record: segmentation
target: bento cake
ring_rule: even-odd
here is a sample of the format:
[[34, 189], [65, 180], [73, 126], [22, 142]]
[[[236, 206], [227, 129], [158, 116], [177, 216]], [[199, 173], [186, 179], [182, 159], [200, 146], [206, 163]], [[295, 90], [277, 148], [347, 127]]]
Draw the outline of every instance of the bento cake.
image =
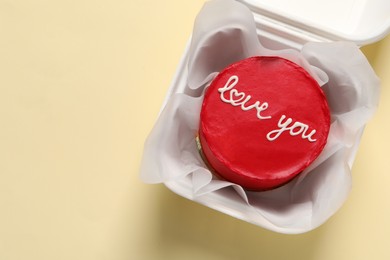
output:
[[280, 186], [290, 181], [311, 164], [321, 153], [326, 143], [330, 126], [330, 114], [325, 95], [315, 79], [300, 66], [284, 58], [273, 56], [256, 56], [239, 61], [229, 66], [219, 73], [206, 90], [201, 110], [198, 143], [201, 148], [201, 153], [206, 163], [214, 173], [222, 178], [237, 184], [248, 190], [269, 190]]

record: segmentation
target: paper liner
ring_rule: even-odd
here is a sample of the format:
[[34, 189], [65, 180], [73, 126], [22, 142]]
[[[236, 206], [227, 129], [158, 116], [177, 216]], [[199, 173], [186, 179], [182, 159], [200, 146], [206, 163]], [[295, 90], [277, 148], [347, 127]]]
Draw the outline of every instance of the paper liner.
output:
[[[165, 183], [171, 185], [190, 187], [191, 193], [188, 197], [236, 217], [280, 233], [302, 233], [314, 229], [323, 223], [339, 209], [346, 199], [351, 187], [351, 167], [362, 132], [365, 125], [376, 109], [379, 97], [379, 81], [367, 60], [355, 44], [345, 42], [323, 43], [307, 43], [300, 52], [291, 49], [276, 51], [266, 49], [259, 42], [252, 13], [246, 6], [231, 0], [216, 0], [207, 2], [196, 19], [191, 45], [189, 51], [187, 85], [184, 92], [193, 94], [175, 93], [170, 96], [145, 144], [144, 152], [140, 173], [141, 179], [147, 183]], [[215, 177], [205, 165], [198, 152], [195, 139], [198, 131], [200, 111], [205, 88], [218, 72], [233, 62], [255, 55], [271, 56], [280, 56], [296, 63], [305, 68], [321, 85], [327, 97], [331, 112], [331, 126], [327, 144], [319, 157], [293, 181], [277, 189], [261, 192], [248, 192], [238, 185]]]

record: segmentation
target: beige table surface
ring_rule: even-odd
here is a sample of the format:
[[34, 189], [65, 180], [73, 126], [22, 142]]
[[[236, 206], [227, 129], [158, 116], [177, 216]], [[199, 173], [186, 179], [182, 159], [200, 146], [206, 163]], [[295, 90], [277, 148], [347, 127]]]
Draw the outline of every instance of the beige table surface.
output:
[[363, 49], [382, 81], [381, 101], [377, 113], [367, 126], [353, 169], [353, 189], [343, 208], [320, 228], [302, 235], [281, 235], [238, 220], [177, 196], [162, 185], [145, 185], [138, 179], [138, 171], [145, 138], [153, 126], [167, 90], [191, 32], [194, 18], [203, 4], [203, 0], [189, 1], [168, 0], [160, 1], [80, 0], [76, 1], [20, 0], [0, 0], [0, 260], [63, 260], [186, 259], [328, 259], [381, 260], [390, 259], [390, 157], [387, 149], [390, 144], [390, 37]]

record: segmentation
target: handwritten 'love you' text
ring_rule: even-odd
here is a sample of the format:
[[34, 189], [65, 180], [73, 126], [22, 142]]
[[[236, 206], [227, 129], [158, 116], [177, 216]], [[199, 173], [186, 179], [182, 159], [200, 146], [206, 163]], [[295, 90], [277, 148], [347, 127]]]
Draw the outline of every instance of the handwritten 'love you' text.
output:
[[[254, 109], [257, 111], [256, 115], [259, 120], [271, 119], [272, 117], [269, 115], [263, 115], [263, 112], [267, 110], [270, 105], [266, 102], [255, 101], [250, 105], [252, 96], [245, 93], [237, 91], [234, 87], [238, 84], [239, 80], [239, 76], [233, 75], [227, 81], [223, 88], [218, 88], [218, 92], [220, 93], [220, 99], [224, 102], [236, 107], [240, 107], [244, 111], [248, 111]], [[313, 136], [316, 132], [316, 130], [312, 130], [308, 133], [309, 129], [309, 125], [297, 121], [293, 123], [293, 119], [285, 117], [287, 116], [282, 114], [277, 125], [278, 128], [269, 132], [266, 137], [269, 141], [273, 141], [277, 139], [283, 132], [288, 132], [292, 136], [301, 135], [301, 138], [309, 141], [310, 142], [314, 142], [317, 140]]]

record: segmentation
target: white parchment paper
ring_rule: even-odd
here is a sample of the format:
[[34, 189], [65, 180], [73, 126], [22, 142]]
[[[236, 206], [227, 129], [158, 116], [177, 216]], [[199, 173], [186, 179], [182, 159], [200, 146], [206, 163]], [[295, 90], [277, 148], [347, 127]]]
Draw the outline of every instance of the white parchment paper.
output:
[[[229, 199], [232, 203], [232, 215], [274, 231], [284, 233], [303, 233], [318, 227], [336, 212], [344, 202], [351, 188], [351, 167], [360, 137], [365, 125], [375, 111], [379, 98], [379, 81], [367, 60], [355, 44], [346, 42], [320, 43], [306, 43], [300, 52], [291, 49], [275, 51], [264, 48], [259, 41], [252, 14], [246, 6], [232, 0], [214, 0], [206, 3], [196, 19], [189, 53], [186, 92], [192, 94], [176, 93], [171, 96], [160, 115], [145, 144], [144, 152], [140, 173], [141, 179], [147, 183], [186, 183], [191, 189], [191, 197], [195, 200], [205, 200], [214, 193], [223, 194], [229, 198], [222, 207], [229, 207]], [[256, 55], [284, 57], [304, 67], [321, 85], [327, 97], [331, 112], [331, 127], [327, 144], [319, 157], [309, 167], [290, 183], [274, 190], [263, 192], [248, 192], [238, 185], [217, 178], [209, 171], [200, 157], [195, 142], [199, 124], [199, 118], [204, 90], [216, 74], [231, 63]], [[219, 202], [214, 200], [203, 204], [211, 205]], [[237, 205], [241, 210], [237, 213]]]

